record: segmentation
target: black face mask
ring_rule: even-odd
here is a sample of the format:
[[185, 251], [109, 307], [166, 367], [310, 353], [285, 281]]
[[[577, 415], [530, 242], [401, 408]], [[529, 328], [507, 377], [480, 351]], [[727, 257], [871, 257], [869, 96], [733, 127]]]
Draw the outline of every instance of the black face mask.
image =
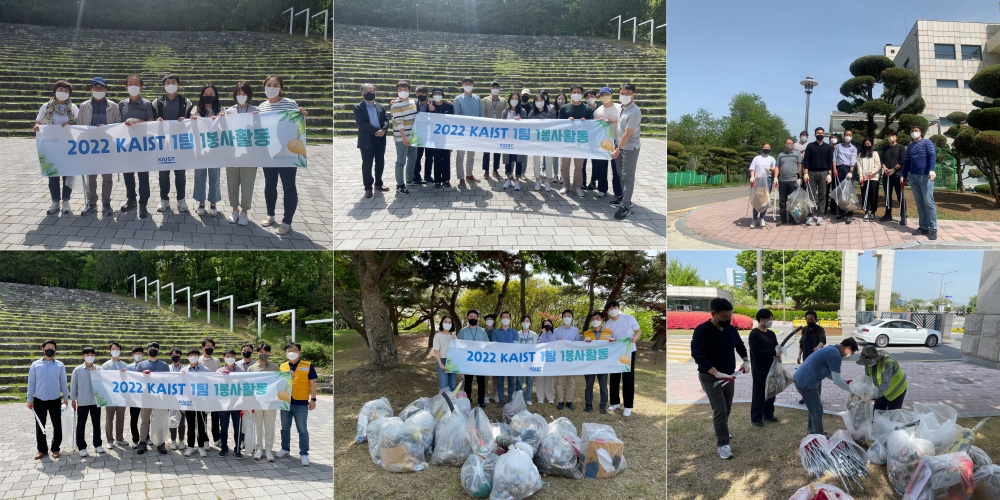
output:
[[44, 351], [44, 355], [47, 357], [53, 357], [56, 351], [53, 349], [45, 349]]
[[370, 101], [374, 100], [376, 95], [374, 92], [365, 92], [363, 95], [364, 99]]
[[423, 102], [427, 100], [427, 96], [425, 95], [418, 95], [417, 97], [418, 101]]
[[468, 319], [468, 322], [470, 326], [476, 326], [478, 323], [478, 319]]
[[171, 361], [175, 363], [176, 363], [180, 362], [181, 358], [181, 356], [179, 355], [173, 355], [175, 356], [171, 356]]
[[213, 354], [214, 350], [214, 348], [205, 348], [205, 353], [206, 355], [210, 355]]
[[816, 135], [817, 142], [821, 142], [823, 141], [825, 136], [821, 135]]
[[724, 328], [729, 327], [731, 324], [731, 320], [727, 320], [723, 321], [719, 320], [721, 321], [718, 321], [719, 325]]
[[150, 349], [148, 352], [148, 354], [150, 358], [157, 357], [159, 352], [158, 349]]
[[206, 105], [210, 105], [214, 102], [215, 98], [215, 96], [202, 96], [202, 100]]
[[252, 357], [252, 352], [250, 351], [244, 351], [242, 354], [244, 358], [249, 359]]
[[771, 151], [770, 149], [762, 149], [762, 154], [765, 155], [769, 155]]
[[529, 96], [525, 95], [522, 95], [521, 98], [521, 102], [527, 102], [529, 100]]

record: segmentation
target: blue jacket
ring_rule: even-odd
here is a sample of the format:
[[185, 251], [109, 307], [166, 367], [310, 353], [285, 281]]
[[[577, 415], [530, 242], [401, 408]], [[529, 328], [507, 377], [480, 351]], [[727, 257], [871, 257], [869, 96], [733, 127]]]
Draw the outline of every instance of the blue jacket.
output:
[[927, 175], [935, 169], [936, 159], [936, 151], [933, 142], [927, 139], [921, 139], [921, 140], [910, 144], [907, 148], [901, 175], [905, 180], [910, 174], [919, 175]]

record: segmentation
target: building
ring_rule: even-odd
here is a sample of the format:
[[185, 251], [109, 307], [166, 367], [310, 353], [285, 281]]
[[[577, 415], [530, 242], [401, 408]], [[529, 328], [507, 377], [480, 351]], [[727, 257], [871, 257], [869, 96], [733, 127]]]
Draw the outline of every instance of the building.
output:
[[716, 298], [724, 298], [734, 303], [734, 296], [731, 292], [721, 289], [713, 287], [681, 286], [672, 286], [668, 284], [667, 289], [667, 311], [710, 311], [710, 302]]

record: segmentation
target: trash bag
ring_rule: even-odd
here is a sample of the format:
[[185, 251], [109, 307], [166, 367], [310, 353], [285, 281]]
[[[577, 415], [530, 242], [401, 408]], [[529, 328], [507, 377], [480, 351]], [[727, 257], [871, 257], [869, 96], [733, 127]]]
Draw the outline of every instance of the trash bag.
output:
[[393, 412], [388, 399], [384, 397], [375, 400], [366, 402], [359, 413], [357, 426], [356, 443], [362, 443], [367, 441], [366, 430], [369, 424], [380, 417], [393, 417]]
[[750, 198], [752, 207], [758, 212], [759, 216], [765, 212], [770, 205], [770, 194], [768, 190], [768, 185], [766, 177], [756, 179], [754, 187], [750, 189]]
[[434, 438], [435, 430], [437, 422], [428, 410], [421, 410], [409, 417], [405, 422], [413, 422], [417, 424], [420, 430], [425, 454], [431, 454], [433, 450]]
[[536, 493], [544, 484], [536, 467], [532, 461], [533, 449], [524, 443], [515, 443], [507, 453], [498, 458], [493, 477], [493, 484], [491, 493], [489, 497], [492, 500], [522, 500]]
[[873, 441], [873, 432], [872, 434], [874, 404], [870, 401], [866, 401], [855, 406], [855, 407], [840, 413], [845, 423], [845, 426], [852, 439], [861, 442], [868, 443]]
[[629, 466], [623, 454], [624, 444], [617, 436], [613, 428], [607, 425], [592, 423], [583, 423], [581, 427], [581, 470], [586, 478], [606, 478], [613, 477]]
[[878, 388], [869, 376], [863, 374], [852, 380], [849, 385], [850, 391], [850, 395], [848, 403], [848, 408], [854, 408], [863, 401], [874, 400], [878, 394]]
[[820, 483], [812, 483], [801, 488], [795, 492], [789, 500], [853, 500], [853, 498], [838, 487]]
[[430, 398], [425, 397], [421, 397], [411, 403], [401, 411], [398, 415], [403, 421], [408, 421], [411, 416], [422, 410], [430, 410]]
[[472, 453], [482, 458], [486, 458], [493, 453], [496, 443], [493, 438], [493, 433], [491, 423], [482, 408], [476, 407], [471, 413], [465, 428], [466, 438], [471, 449]]
[[973, 461], [974, 467], [977, 469], [989, 465], [993, 464], [992, 460], [986, 452], [980, 448], [972, 445], [968, 453]]
[[379, 417], [369, 424], [366, 430], [368, 441], [369, 453], [371, 458], [375, 464], [381, 466], [383, 465], [380, 454], [378, 445], [381, 432], [385, 425], [390, 424], [402, 423], [402, 420], [397, 417]]
[[887, 455], [887, 472], [890, 483], [895, 491], [900, 495], [904, 493], [913, 473], [917, 468], [921, 458], [934, 454], [934, 447], [931, 442], [911, 435], [905, 431], [894, 431], [888, 436], [886, 445]]
[[828, 439], [823, 434], [809, 434], [800, 441], [799, 450], [800, 461], [805, 471], [810, 474], [818, 478], [822, 477], [831, 468], [832, 462], [828, 449]]
[[462, 467], [460, 475], [460, 481], [463, 488], [470, 496], [477, 498], [488, 498], [492, 489], [493, 479], [496, 464], [499, 457], [491, 454], [488, 458], [484, 459], [476, 455], [470, 455], [466, 460]]
[[776, 357], [771, 366], [766, 379], [765, 390], [765, 400], [770, 399], [775, 397], [782, 392], [793, 383], [793, 379], [784, 366]]
[[462, 412], [468, 417], [469, 417], [472, 410], [472, 406], [471, 402], [464, 391], [456, 393], [456, 398], [452, 401], [455, 405], [456, 409]]
[[168, 410], [169, 429], [176, 429], [179, 427], [181, 419], [184, 418], [180, 410]]
[[815, 203], [810, 198], [810, 194], [802, 187], [800, 186], [788, 196], [786, 203], [786, 211], [796, 223], [802, 223], [806, 221], [813, 208], [815, 207]]
[[962, 452], [970, 452], [976, 439], [977, 434], [989, 419], [989, 417], [984, 419], [971, 429], [958, 426], [958, 434], [955, 440], [951, 443], [944, 446], [938, 450], [938, 454], [944, 454]]
[[431, 464], [438, 465], [461, 467], [472, 451], [466, 438], [466, 426], [468, 419], [465, 414], [455, 409], [447, 395], [444, 400], [450, 405], [451, 410], [442, 416], [435, 429], [434, 446], [431, 458]]
[[521, 441], [530, 445], [532, 449], [537, 450], [547, 432], [548, 427], [544, 418], [538, 414], [532, 414], [525, 410], [520, 412], [512, 417], [510, 425], [512, 437], [517, 438]]
[[410, 472], [423, 470], [427, 468], [427, 464], [424, 458], [424, 443], [419, 425], [415, 421], [403, 422], [397, 416], [387, 421], [380, 430], [378, 444], [380, 459], [385, 470], [389, 472]]
[[884, 466], [886, 465], [886, 444], [884, 439], [877, 439], [872, 442], [867, 451], [867, 457], [870, 462], [877, 465]]
[[[455, 390], [450, 392], [447, 388], [443, 389], [436, 395], [429, 400], [430, 410], [431, 414], [439, 421], [455, 404], [464, 381], [460, 380]], [[445, 395], [447, 395], [449, 402], [446, 402]]]
[[527, 409], [523, 395], [523, 391], [515, 391], [510, 402], [503, 406], [503, 418], [505, 423], [510, 424], [513, 416]]
[[1000, 498], [1000, 466], [993, 464], [989, 464], [976, 469], [973, 474], [974, 491], [972, 495], [972, 500], [995, 500]]
[[861, 446], [853, 440], [847, 431], [843, 430], [838, 430], [829, 438], [827, 446], [831, 455], [835, 460], [843, 458], [851, 459], [855, 461], [859, 460], [864, 464], [862, 468], [867, 469], [868, 464], [867, 451]]
[[565, 436], [557, 432], [550, 432], [543, 439], [537, 453], [532, 460], [540, 473], [568, 477], [572, 479], [583, 479], [583, 474], [578, 465], [578, 451]]
[[494, 440], [498, 447], [502, 448], [504, 452], [507, 450], [512, 442], [512, 436], [510, 427], [507, 423], [501, 422], [495, 422], [491, 424], [491, 428]]
[[933, 456], [928, 455], [921, 458], [906, 488], [903, 500], [933, 500], [937, 499], [960, 500], [969, 500], [973, 492], [973, 464], [967, 453], [958, 453]]
[[580, 455], [581, 443], [575, 427], [571, 420], [565, 417], [559, 417], [548, 424], [548, 434], [556, 433], [561, 435], [569, 441], [574, 447], [576, 455]]
[[840, 182], [833, 190], [832, 195], [839, 209], [845, 211], [855, 211], [859, 209], [861, 204], [855, 191], [853, 182], [850, 180], [845, 180]]
[[[872, 429], [872, 439], [885, 441], [889, 434], [898, 428], [914, 422], [918, 419], [913, 413], [907, 410], [879, 410], [875, 412]], [[912, 426], [904, 429], [911, 435], [914, 431]]]

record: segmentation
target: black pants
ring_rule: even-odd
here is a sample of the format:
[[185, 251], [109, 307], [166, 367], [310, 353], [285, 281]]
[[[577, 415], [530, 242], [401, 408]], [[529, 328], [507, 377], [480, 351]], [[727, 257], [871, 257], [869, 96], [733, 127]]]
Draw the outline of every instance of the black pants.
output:
[[713, 425], [718, 447], [729, 445], [730, 439], [728, 425], [728, 419], [731, 413], [733, 397], [734, 397], [734, 383], [729, 383], [724, 386], [715, 384], [718, 380], [714, 375], [699, 372], [699, 379], [703, 389], [708, 397], [713, 413]]
[[139, 421], [141, 410], [141, 408], [135, 407], [129, 407], [130, 419], [130, 427], [132, 438], [133, 443], [136, 444], [141, 440], [145, 440], [147, 436], [140, 436], [139, 425]]
[[764, 418], [774, 418], [774, 406], [775, 398], [765, 399], [766, 379], [774, 358], [769, 358], [765, 361], [763, 358], [759, 363], [754, 363], [751, 368], [751, 372], [753, 377], [751, 413], [750, 417], [752, 422], [762, 423]]
[[218, 412], [205, 412], [206, 416], [210, 415], [211, 425], [212, 441], [219, 441], [221, 438], [220, 420], [220, 416]]
[[[421, 179], [421, 161], [424, 157], [426, 148], [418, 147], [417, 150], [417, 154], [414, 166], [413, 176], [413, 180], [415, 183], [419, 183], [422, 181], [428, 181], [430, 177], [426, 175]], [[427, 171], [430, 171], [429, 167]]]
[[[850, 171], [850, 166], [842, 165], [837, 165], [837, 174], [835, 184], [832, 189], [837, 189], [844, 182], [851, 184], [851, 189], [854, 190], [853, 179], [847, 179], [847, 175]], [[836, 204], [834, 197], [830, 196], [831, 202], [836, 208], [836, 212], [838, 216], [842, 216], [853, 217], [853, 211], [848, 212], [841, 209]]]
[[[893, 203], [893, 193], [899, 201], [903, 200], [903, 196], [901, 183], [901, 179], [899, 175], [894, 175], [890, 176], [884, 177], [882, 182], [885, 195], [885, 213], [891, 215]], [[905, 202], [901, 206], [900, 215], [901, 219], [906, 219]]]
[[486, 404], [486, 376], [474, 375], [467, 375], [464, 376], [464, 381], [463, 386], [471, 402], [472, 399], [472, 382], [474, 377], [476, 381], [478, 394], [477, 404], [482, 405]]
[[[588, 184], [587, 181], [587, 173], [588, 159], [584, 159], [583, 167], [581, 171], [582, 175], [582, 182], [581, 184], [582, 188], [586, 188]], [[593, 182], [594, 176], [592, 171], [591, 182]]]
[[92, 424], [93, 436], [93, 444], [95, 448], [102, 446], [101, 428], [100, 421], [101, 409], [96, 405], [87, 405], [85, 406], [78, 406], [77, 410], [76, 441], [77, 448], [82, 451], [87, 449], [87, 443], [85, 437], [85, 433], [86, 423], [89, 415]]
[[894, 401], [890, 401], [884, 396], [877, 398], [874, 402], [874, 410], [896, 410], [902, 408], [906, 393], [905, 389], [904, 392], [898, 396]]
[[787, 200], [791, 193], [797, 189], [797, 181], [779, 181], [780, 219], [782, 223], [786, 223], [791, 222], [792, 218], [787, 215]]
[[[185, 199], [186, 195], [185, 191], [186, 181], [186, 170], [174, 170], [175, 177], [176, 199], [181, 200]], [[159, 185], [160, 199], [163, 200], [169, 199], [170, 187], [170, 170], [159, 171]]]
[[57, 176], [48, 178], [48, 184], [50, 193], [51, 201], [68, 201], [71, 196], [72, 188], [65, 185], [66, 177]]
[[863, 205], [863, 210], [872, 214], [876, 213], [878, 206], [878, 197], [879, 193], [878, 184], [873, 181], [861, 182], [861, 201]]
[[524, 162], [516, 160], [517, 155], [508, 155], [508, 159], [505, 166], [505, 175], [509, 177], [513, 174], [514, 177], [520, 177], [524, 169]]
[[[632, 408], [634, 401], [634, 369], [636, 353], [634, 350], [631, 354], [631, 363], [629, 372], [621, 373], [614, 373], [610, 374], [610, 401], [611, 405], [618, 405], [622, 401], [624, 408]], [[619, 398], [619, 381], [621, 381], [621, 400]]]
[[[33, 399], [34, 411], [44, 427], [47, 421], [47, 417], [51, 417], [53, 429], [53, 436], [51, 447], [51, 452], [58, 452], [62, 441], [61, 402], [59, 398], [52, 400], [45, 400]], [[35, 428], [36, 432], [37, 451], [43, 453], [48, 453], [50, 449], [46, 440], [46, 436], [36, 422]]]
[[604, 193], [608, 192], [608, 186], [607, 173], [609, 161], [607, 160], [599, 160], [595, 159], [592, 163], [592, 181], [596, 181], [598, 191]]
[[136, 173], [123, 173], [127, 194], [127, 198], [129, 202], [136, 201], [137, 197], [136, 186], [136, 175], [138, 175], [138, 201], [139, 205], [146, 205], [150, 196], [149, 172], [140, 172]]
[[[585, 377], [585, 408], [592, 408], [593, 398], [593, 385], [596, 378], [599, 386], [600, 408], [605, 409], [608, 403], [608, 374], [587, 374]], [[627, 403], [625, 407], [629, 407]], [[596, 162], [601, 160], [594, 160]], [[616, 390], [617, 393], [617, 385]]]
[[613, 193], [615, 197], [622, 197], [623, 193], [622, 192], [621, 182], [617, 159], [611, 159], [612, 185]]
[[206, 429], [206, 423], [205, 412], [195, 411], [188, 411], [183, 414], [186, 420], [187, 434], [187, 447], [195, 447], [195, 437], [197, 432], [197, 447], [204, 447], [208, 440]]
[[268, 215], [274, 217], [277, 199], [277, 185], [280, 176], [283, 191], [283, 202], [284, 214], [281, 221], [286, 225], [290, 225], [296, 210], [298, 202], [296, 183], [295, 179], [298, 167], [262, 167], [265, 180], [264, 192], [267, 211]]
[[[500, 167], [501, 153], [493, 153], [492, 156], [493, 168], [494, 172], [498, 172]], [[490, 152], [484, 152], [483, 157], [483, 171], [488, 173], [489, 169], [489, 162]]]
[[[375, 141], [375, 147], [371, 149], [361, 149], [362, 161], [362, 168], [364, 187], [367, 190], [372, 190], [374, 185], [383, 186], [382, 177], [385, 164], [385, 154], [386, 142], [384, 141]], [[372, 169], [374, 163], [374, 176]]]
[[433, 179], [435, 183], [451, 182], [451, 150], [443, 149], [432, 149], [433, 153]]

